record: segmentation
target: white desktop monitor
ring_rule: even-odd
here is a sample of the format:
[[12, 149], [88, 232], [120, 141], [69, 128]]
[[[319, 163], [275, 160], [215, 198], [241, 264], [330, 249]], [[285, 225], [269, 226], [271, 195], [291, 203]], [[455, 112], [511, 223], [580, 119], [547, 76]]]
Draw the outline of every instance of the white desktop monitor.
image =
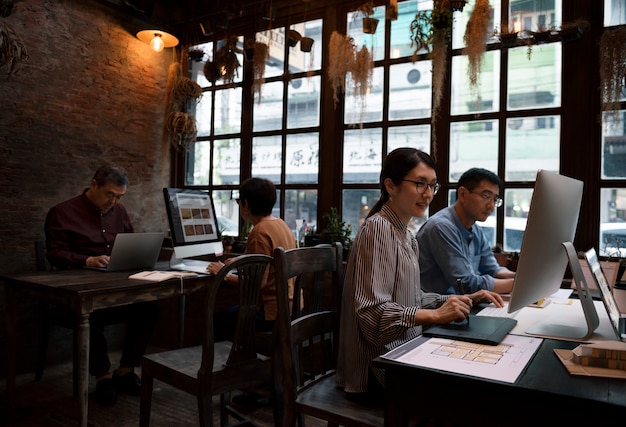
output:
[[[561, 286], [568, 262], [573, 273], [578, 279], [582, 274], [577, 257], [572, 245], [577, 227], [583, 192], [583, 182], [578, 180], [540, 169], [537, 175], [522, 243], [519, 260], [508, 307], [510, 314], [556, 292]], [[584, 338], [591, 334], [595, 321], [587, 319], [587, 325], [577, 329], [541, 321], [526, 332], [533, 335], [556, 336], [563, 338]], [[579, 292], [586, 318], [590, 303], [593, 311], [589, 316], [597, 315], [587, 289]], [[583, 288], [587, 286], [583, 278], [578, 280]]]
[[163, 188], [173, 247], [173, 254], [172, 259], [184, 263], [184, 259], [212, 254], [221, 255], [224, 249], [218, 229], [213, 201], [210, 192], [200, 190], [173, 188]]

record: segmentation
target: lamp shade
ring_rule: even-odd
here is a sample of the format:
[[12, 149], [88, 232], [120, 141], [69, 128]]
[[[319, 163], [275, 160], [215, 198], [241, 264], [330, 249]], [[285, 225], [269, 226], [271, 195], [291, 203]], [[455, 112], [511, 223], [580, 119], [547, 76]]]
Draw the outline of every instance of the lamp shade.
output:
[[179, 41], [176, 37], [164, 31], [160, 30], [142, 30], [137, 33], [137, 38], [142, 41], [150, 45], [154, 51], [158, 52], [165, 48], [169, 48], [178, 45]]

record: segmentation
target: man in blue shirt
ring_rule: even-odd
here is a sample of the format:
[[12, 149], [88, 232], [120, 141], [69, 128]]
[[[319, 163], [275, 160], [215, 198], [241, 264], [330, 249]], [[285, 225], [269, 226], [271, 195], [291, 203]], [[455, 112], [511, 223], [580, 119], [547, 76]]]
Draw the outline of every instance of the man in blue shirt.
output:
[[432, 215], [416, 234], [419, 245], [419, 257], [421, 285], [426, 291], [448, 294], [458, 293], [457, 280], [460, 279], [463, 290], [468, 294], [484, 289], [503, 294], [511, 292], [515, 273], [499, 265], [481, 227], [475, 225], [476, 221], [485, 221], [492, 213], [494, 209], [502, 205], [502, 199], [498, 196], [502, 183], [499, 177], [490, 171], [480, 168], [472, 168], [465, 172], [458, 181], [455, 204]]

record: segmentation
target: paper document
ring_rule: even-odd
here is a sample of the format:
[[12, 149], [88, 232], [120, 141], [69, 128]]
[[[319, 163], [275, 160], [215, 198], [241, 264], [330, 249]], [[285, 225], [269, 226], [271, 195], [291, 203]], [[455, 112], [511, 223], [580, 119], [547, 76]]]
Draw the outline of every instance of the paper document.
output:
[[401, 346], [382, 356], [384, 358], [411, 365], [435, 369], [510, 383], [514, 383], [531, 359], [544, 339], [526, 336], [507, 335], [498, 346], [486, 345], [448, 339], [419, 337]]
[[175, 278], [190, 277], [198, 276], [197, 273], [190, 272], [168, 271], [145, 271], [136, 273], [129, 276], [129, 279], [144, 280], [150, 281], [154, 281], [158, 282]]

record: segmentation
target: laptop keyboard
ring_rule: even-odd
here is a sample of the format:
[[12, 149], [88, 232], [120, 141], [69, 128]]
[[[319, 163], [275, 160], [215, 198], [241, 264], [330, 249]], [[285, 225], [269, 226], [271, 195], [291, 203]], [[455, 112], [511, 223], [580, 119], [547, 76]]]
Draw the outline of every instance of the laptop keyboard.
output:
[[490, 304], [481, 310], [478, 314], [481, 316], [502, 317], [515, 318], [519, 311], [519, 310], [512, 313], [508, 313], [508, 304], [506, 304], [500, 308], [494, 305]]

